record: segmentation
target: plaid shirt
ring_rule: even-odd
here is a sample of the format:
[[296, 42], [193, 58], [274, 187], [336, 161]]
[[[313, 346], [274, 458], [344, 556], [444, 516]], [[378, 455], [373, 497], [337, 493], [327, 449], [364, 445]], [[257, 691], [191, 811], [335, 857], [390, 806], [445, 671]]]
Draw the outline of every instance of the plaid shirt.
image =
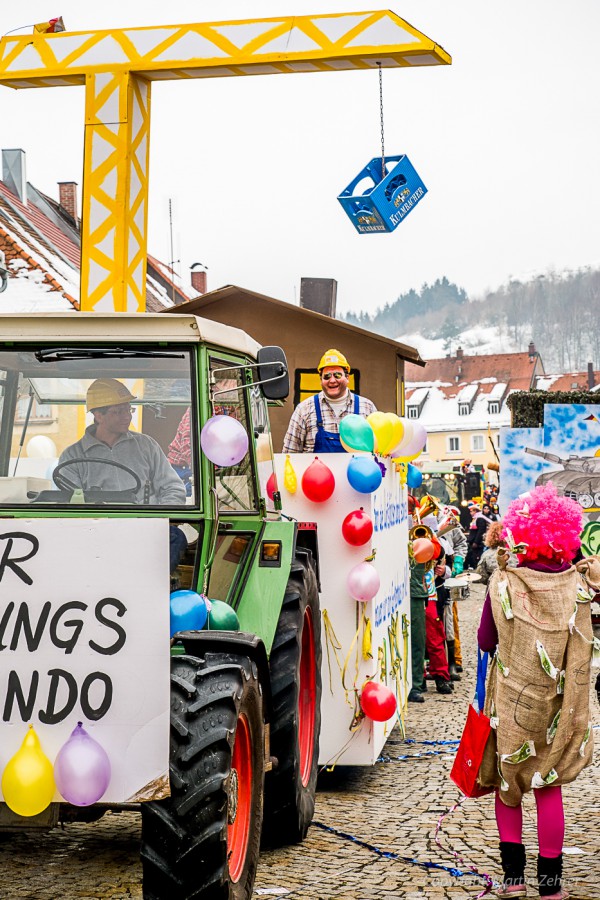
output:
[[175, 466], [182, 467], [191, 468], [192, 462], [191, 446], [190, 423], [190, 408], [188, 408], [181, 420], [174, 438], [169, 446], [167, 456], [170, 463]]
[[[298, 404], [293, 413], [283, 443], [283, 452], [313, 452], [317, 431], [317, 418], [315, 408], [314, 399], [312, 396]], [[353, 412], [354, 406], [354, 394], [348, 391], [346, 402], [338, 418], [332, 407], [322, 391], [318, 395], [320, 404], [323, 426], [325, 431], [335, 433], [339, 432], [339, 419]], [[375, 405], [369, 399], [359, 396], [359, 414], [366, 417], [376, 410]]]

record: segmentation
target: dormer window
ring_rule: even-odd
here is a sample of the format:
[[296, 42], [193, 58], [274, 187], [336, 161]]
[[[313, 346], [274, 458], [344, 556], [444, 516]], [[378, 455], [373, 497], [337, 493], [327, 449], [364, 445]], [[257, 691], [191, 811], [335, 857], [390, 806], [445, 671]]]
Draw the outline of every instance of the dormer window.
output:
[[500, 405], [499, 401], [490, 401], [488, 404], [488, 414], [500, 414]]
[[459, 403], [458, 406], [458, 412], [459, 416], [464, 416], [469, 415], [470, 411], [470, 405], [467, 403]]
[[412, 419], [417, 419], [419, 414], [419, 408], [415, 405], [408, 405], [407, 408], [407, 418]]

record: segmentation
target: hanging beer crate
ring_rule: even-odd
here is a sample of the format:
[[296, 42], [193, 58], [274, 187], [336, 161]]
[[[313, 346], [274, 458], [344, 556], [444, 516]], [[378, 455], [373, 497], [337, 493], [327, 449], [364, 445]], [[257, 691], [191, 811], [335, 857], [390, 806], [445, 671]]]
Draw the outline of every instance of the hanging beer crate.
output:
[[428, 191], [406, 155], [384, 156], [385, 164], [382, 174], [382, 157], [372, 159], [337, 198], [356, 229], [360, 233], [392, 232], [416, 206]]

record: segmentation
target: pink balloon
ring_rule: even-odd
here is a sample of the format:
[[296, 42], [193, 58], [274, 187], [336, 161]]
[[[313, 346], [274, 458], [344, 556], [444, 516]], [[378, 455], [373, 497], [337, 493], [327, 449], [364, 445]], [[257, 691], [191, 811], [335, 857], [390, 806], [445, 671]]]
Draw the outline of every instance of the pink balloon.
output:
[[242, 424], [232, 416], [224, 415], [218, 415], [210, 418], [205, 424], [201, 432], [201, 445], [203, 451], [210, 461], [219, 466], [225, 467], [234, 466], [242, 460], [248, 451], [249, 444], [247, 432]]
[[54, 766], [54, 777], [59, 792], [66, 801], [76, 806], [87, 806], [95, 803], [101, 799], [109, 784], [111, 776], [111, 765], [106, 751], [95, 739], [90, 736], [79, 722], [57, 755]]
[[425, 446], [427, 439], [427, 433], [424, 427], [419, 423], [414, 423], [413, 425], [414, 431], [412, 436], [408, 442], [401, 446], [397, 455], [400, 458], [413, 456], [421, 452]]
[[402, 437], [397, 445], [389, 451], [389, 457], [396, 458], [401, 455], [401, 451], [412, 439], [414, 432], [414, 422], [405, 418], [401, 418], [401, 422], [403, 427], [403, 432]]
[[380, 587], [380, 575], [370, 562], [364, 561], [352, 568], [347, 577], [347, 586], [350, 596], [355, 600], [359, 602], [368, 602], [376, 595]]

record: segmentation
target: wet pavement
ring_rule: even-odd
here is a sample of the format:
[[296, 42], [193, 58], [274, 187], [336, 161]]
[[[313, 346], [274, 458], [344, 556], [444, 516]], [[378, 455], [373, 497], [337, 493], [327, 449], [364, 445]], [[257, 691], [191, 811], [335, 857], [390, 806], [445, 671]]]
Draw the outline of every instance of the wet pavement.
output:
[[[428, 745], [421, 742], [459, 739], [475, 684], [475, 631], [483, 596], [482, 590], [474, 588], [470, 599], [461, 604], [461, 623], [466, 669], [452, 697], [441, 696], [430, 688], [424, 705], [409, 704], [406, 737], [416, 743], [406, 743], [395, 728], [383, 752], [390, 760], [368, 768], [338, 769], [324, 778], [317, 799], [315, 821], [302, 845], [262, 853], [253, 897], [285, 897], [294, 900], [369, 900], [475, 898], [484, 886], [482, 880], [468, 873], [467, 863], [500, 879], [498, 843], [491, 796], [468, 801], [444, 819], [441, 837], [445, 851], [436, 845], [434, 834], [438, 820], [458, 799], [459, 793], [449, 780], [453, 745]], [[72, 825], [46, 834], [0, 837], [0, 898], [11, 900], [121, 900], [142, 897], [139, 854], [140, 818], [137, 813], [110, 814], [96, 823]], [[600, 900], [600, 770], [600, 728], [596, 728], [594, 765], [563, 790], [566, 814], [565, 882], [574, 900]], [[529, 856], [528, 877], [533, 885], [535, 871], [536, 831], [533, 797], [527, 796], [524, 807], [524, 838]], [[594, 693], [592, 703], [594, 725], [600, 726], [600, 710]], [[463, 876], [447, 871], [457, 865]], [[464, 863], [457, 862], [451, 850], [462, 856]]]

